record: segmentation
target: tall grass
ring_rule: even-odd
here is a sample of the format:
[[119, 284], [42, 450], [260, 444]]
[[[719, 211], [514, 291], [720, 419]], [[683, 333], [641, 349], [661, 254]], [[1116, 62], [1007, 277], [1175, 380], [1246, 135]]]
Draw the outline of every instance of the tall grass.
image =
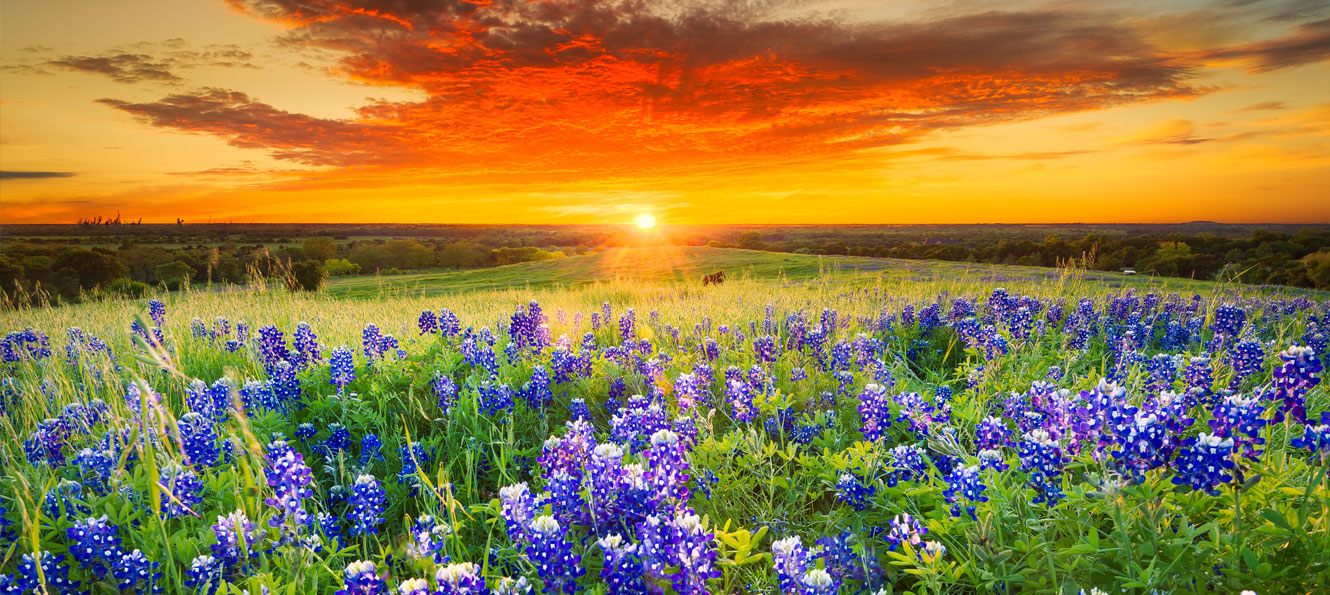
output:
[[[1073, 456], [1061, 480], [1067, 496], [1055, 507], [1037, 504], [1013, 447], [1006, 453], [1009, 469], [984, 472], [988, 501], [978, 505], [975, 518], [950, 514], [940, 455], [971, 459], [975, 425], [1057, 366], [1066, 372], [1059, 384], [1073, 391], [1092, 389], [1113, 367], [1112, 345], [1098, 337], [1083, 349], [1069, 348], [1070, 335], [1054, 328], [1011, 343], [1009, 353], [989, 360], [946, 327], [927, 334], [898, 320], [903, 309], [966, 297], [982, 302], [998, 283], [962, 272], [925, 282], [828, 270], [813, 278], [741, 278], [716, 288], [671, 282], [591, 282], [579, 286], [468, 291], [442, 297], [399, 288], [366, 301], [278, 291], [184, 292], [161, 296], [168, 314], [161, 347], [130, 333], [132, 320], [151, 329], [144, 302], [117, 300], [0, 313], [0, 330], [40, 329], [49, 335], [52, 357], [7, 365], [4, 381], [10, 392], [0, 419], [0, 499], [13, 532], [0, 538], [0, 574], [18, 574], [24, 553], [69, 554], [68, 528], [86, 516], [108, 515], [127, 551], [138, 549], [158, 565], [163, 592], [201, 592], [186, 585], [191, 560], [210, 551], [216, 518], [241, 508], [258, 525], [271, 518], [264, 445], [280, 433], [303, 453], [314, 474], [312, 509], [333, 513], [358, 473], [374, 474], [387, 489], [386, 520], [377, 534], [326, 542], [316, 550], [266, 542], [253, 567], [220, 592], [331, 593], [342, 587], [342, 568], [353, 559], [374, 560], [397, 580], [432, 575], [436, 563], [407, 556], [408, 524], [425, 513], [446, 520], [451, 560], [477, 562], [487, 576], [526, 576], [538, 584], [537, 571], [504, 532], [497, 490], [520, 481], [543, 483], [536, 459], [547, 436], [563, 434], [573, 398], [583, 399], [603, 440], [615, 412], [605, 409], [612, 380], [623, 379], [632, 394], [661, 390], [675, 415], [672, 381], [700, 360], [698, 345], [706, 338], [722, 339], [716, 376], [732, 364], [746, 370], [756, 363], [752, 342], [770, 318], [783, 338], [787, 316], [801, 311], [811, 321], [827, 308], [846, 321], [827, 344], [864, 334], [882, 340], [881, 358], [899, 393], [953, 390], [949, 437], [938, 430], [921, 439], [899, 420], [881, 442], [863, 439], [857, 397], [876, 372], [859, 366], [848, 389], [821, 367], [826, 354], [787, 350], [766, 369], [777, 381], [756, 400], [761, 415], [756, 422], [737, 421], [719, 382], [710, 387], [714, 400], [696, 413], [701, 435], [690, 453], [694, 508], [715, 536], [722, 576], [707, 583], [713, 593], [768, 593], [778, 591], [768, 552], [774, 539], [794, 534], [811, 540], [843, 535], [872, 580], [845, 582], [841, 592], [1075, 592], [1080, 589], [1176, 592], [1312, 592], [1330, 583], [1330, 515], [1325, 458], [1289, 445], [1304, 429], [1290, 420], [1265, 428], [1265, 455], [1245, 465], [1245, 483], [1233, 482], [1216, 495], [1175, 488], [1167, 465], [1125, 482], [1107, 457]], [[288, 334], [306, 321], [318, 336], [325, 362], [300, 371], [301, 406], [285, 411], [239, 411], [217, 429], [236, 449], [227, 465], [200, 470], [206, 498], [179, 518], [163, 518], [161, 505], [174, 497], [162, 471], [185, 460], [178, 426], [191, 380], [232, 379], [233, 389], [268, 376], [252, 343], [235, 352], [190, 330], [195, 317], [208, 326], [218, 317], [256, 329], [271, 324]], [[602, 347], [620, 343], [615, 320], [593, 331], [589, 317], [608, 303], [616, 318], [632, 307], [640, 335], [670, 357], [662, 380], [648, 380], [634, 367], [597, 355], [592, 374], [554, 385], [554, 403], [501, 416], [482, 414], [476, 387], [489, 376], [463, 361], [458, 340], [418, 332], [420, 311], [447, 308], [466, 326], [500, 334], [498, 380], [520, 388], [537, 364], [550, 365], [550, 351], [506, 361], [502, 351], [513, 310], [534, 300], [544, 309], [553, 341], [566, 334], [574, 346], [590, 331]], [[1200, 294], [1208, 328], [1218, 304], [1243, 304], [1253, 336], [1269, 346], [1263, 368], [1239, 389], [1251, 393], [1269, 386], [1279, 350], [1302, 341], [1311, 316], [1325, 317], [1325, 303], [1281, 309], [1280, 304], [1307, 296], [1266, 288], [1205, 286]], [[108, 419], [87, 432], [73, 431], [64, 453], [68, 459], [115, 427], [128, 433], [108, 485], [97, 487], [78, 466], [31, 463], [24, 444], [44, 420], [58, 418], [68, 404], [104, 400]], [[327, 354], [341, 344], [358, 351], [368, 322], [397, 337], [406, 356], [368, 364], [357, 354], [356, 380], [341, 393], [330, 382]], [[1000, 281], [1009, 293], [1072, 306], [1089, 297], [1100, 311], [1123, 290], [1068, 274], [1057, 279]], [[881, 531], [902, 512], [920, 519], [947, 554], [932, 557], [886, 545]], [[929, 475], [892, 485], [883, 480], [892, 446], [917, 442], [933, 456]], [[845, 472], [860, 474], [876, 490], [869, 506], [858, 512], [836, 497], [835, 484]], [[115, 359], [84, 353], [73, 366], [65, 358], [66, 329], [75, 327], [108, 343]], [[326, 457], [312, 448], [335, 422], [350, 431], [353, 449]], [[443, 415], [430, 385], [437, 372], [459, 379], [458, 405]], [[801, 445], [778, 420], [784, 409], [822, 427], [816, 438]], [[414, 477], [401, 477], [403, 444], [420, 440], [430, 456]], [[604, 592], [594, 537], [577, 544], [590, 568], [582, 586]], [[381, 437], [384, 459], [362, 467], [352, 454], [361, 436]], [[120, 592], [115, 579], [98, 579], [66, 556], [74, 577], [98, 594]], [[1147, 370], [1141, 364], [1121, 378], [1135, 404], [1144, 399]], [[131, 383], [162, 396], [161, 408], [124, 398]], [[1227, 386], [1232, 374], [1223, 347], [1215, 352], [1215, 387]], [[1191, 356], [1205, 352], [1208, 330], [1175, 352]], [[1308, 411], [1326, 409], [1324, 384], [1308, 394]], [[1198, 406], [1189, 436], [1203, 430], [1210, 413]], [[78, 498], [56, 498], [73, 480], [83, 485]], [[719, 335], [720, 325], [743, 331], [741, 343]], [[303, 422], [319, 433], [307, 442], [294, 437]], [[896, 320], [889, 330], [876, 326], [884, 312]], [[808, 380], [791, 379], [796, 366], [808, 372]]]

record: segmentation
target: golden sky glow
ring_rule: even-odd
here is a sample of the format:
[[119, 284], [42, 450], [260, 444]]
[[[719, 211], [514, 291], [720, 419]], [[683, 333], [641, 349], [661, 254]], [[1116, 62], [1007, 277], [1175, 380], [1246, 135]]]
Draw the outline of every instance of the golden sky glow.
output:
[[706, 2], [467, 0], [412, 2], [380, 0], [146, 0], [124, 3], [65, 0], [6, 0], [0, 26], [0, 223], [59, 222], [115, 213], [144, 221], [620, 223], [650, 212], [663, 223], [865, 223], [1214, 221], [1330, 222], [1330, 4], [1306, 0], [1015, 3], [1009, 2]]

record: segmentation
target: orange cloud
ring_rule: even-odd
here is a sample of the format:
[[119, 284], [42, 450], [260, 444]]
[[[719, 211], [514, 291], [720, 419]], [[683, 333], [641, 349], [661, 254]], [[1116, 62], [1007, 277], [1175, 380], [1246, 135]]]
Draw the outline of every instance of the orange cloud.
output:
[[666, 175], [675, 170], [724, 169], [763, 159], [824, 155], [911, 142], [930, 131], [1011, 121], [1199, 93], [1188, 81], [1190, 69], [1142, 41], [1133, 31], [1087, 14], [1068, 12], [987, 13], [914, 24], [852, 23], [823, 19], [781, 20], [752, 9], [687, 7], [666, 15], [642, 2], [524, 1], [424, 3], [259, 0], [233, 3], [241, 11], [285, 25], [284, 46], [338, 51], [334, 72], [360, 82], [420, 89], [429, 96], [421, 101], [371, 103], [358, 108], [356, 120], [328, 120], [284, 112], [240, 93], [213, 89], [173, 95], [156, 102], [102, 101], [157, 127], [217, 135], [235, 146], [268, 150], [275, 157], [307, 164], [490, 172], [600, 175]]

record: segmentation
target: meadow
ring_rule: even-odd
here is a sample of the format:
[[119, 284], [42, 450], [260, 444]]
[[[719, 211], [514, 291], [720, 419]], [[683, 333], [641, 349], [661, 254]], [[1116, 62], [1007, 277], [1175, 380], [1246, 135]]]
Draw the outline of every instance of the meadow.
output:
[[[674, 253], [616, 251], [481, 270], [334, 281], [324, 293], [194, 289], [148, 298], [0, 312], [0, 431], [0, 593], [521, 594], [752, 593], [796, 595], [931, 593], [1314, 593], [1330, 584], [1330, 407], [1321, 364], [1330, 353], [1330, 294], [1019, 267], [990, 267], [690, 248]], [[701, 287], [696, 277], [720, 267], [733, 275], [722, 287]]]

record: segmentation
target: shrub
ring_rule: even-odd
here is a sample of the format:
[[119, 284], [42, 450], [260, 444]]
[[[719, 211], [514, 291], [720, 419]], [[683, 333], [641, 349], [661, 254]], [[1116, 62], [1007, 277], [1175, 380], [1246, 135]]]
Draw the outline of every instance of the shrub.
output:
[[324, 263], [324, 268], [329, 276], [342, 276], [359, 274], [362, 270], [361, 266], [346, 259], [338, 258], [327, 259]]
[[294, 263], [287, 278], [288, 288], [294, 291], [319, 291], [323, 286], [328, 276], [322, 262], [310, 260]]
[[134, 298], [140, 298], [146, 295], [149, 289], [148, 285], [138, 281], [123, 278], [116, 280], [110, 284], [107, 290], [112, 296], [120, 296]]

